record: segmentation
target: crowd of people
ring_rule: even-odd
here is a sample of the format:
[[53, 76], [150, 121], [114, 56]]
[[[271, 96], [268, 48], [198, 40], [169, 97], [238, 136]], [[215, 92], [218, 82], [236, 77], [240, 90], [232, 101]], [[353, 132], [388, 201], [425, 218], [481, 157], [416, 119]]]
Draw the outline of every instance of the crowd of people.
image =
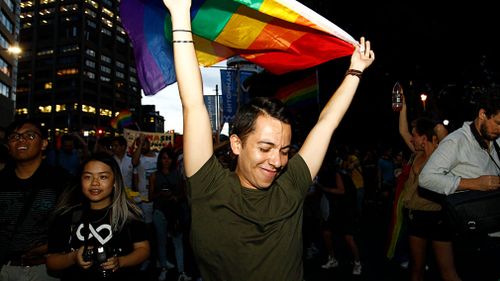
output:
[[[498, 280], [500, 273], [496, 265], [500, 260], [498, 251], [458, 248], [465, 255], [455, 259], [456, 246], [441, 205], [419, 193], [420, 188], [443, 194], [466, 190], [497, 190], [500, 186], [500, 160], [497, 148], [500, 134], [500, 102], [493, 92], [479, 106], [473, 121], [449, 134], [443, 125], [424, 117], [415, 119], [409, 126], [405, 102], [399, 114], [399, 132], [406, 147], [359, 148], [349, 144], [332, 144], [331, 139], [349, 106], [365, 71], [376, 59], [370, 43], [363, 37], [354, 48], [349, 67], [343, 80], [322, 110], [318, 120], [299, 147], [292, 143], [292, 118], [282, 102], [274, 98], [256, 97], [238, 110], [226, 146], [214, 145], [208, 113], [203, 100], [202, 82], [191, 34], [190, 1], [163, 0], [171, 15], [175, 67], [184, 116], [184, 134], [181, 149], [166, 147], [158, 151], [151, 150], [150, 140], [143, 133], [136, 139], [131, 153], [123, 136], [112, 137], [108, 143], [98, 141], [92, 148], [77, 134], [65, 135], [61, 140], [61, 149], [50, 149], [46, 128], [34, 120], [17, 120], [6, 128], [3, 142], [7, 150], [2, 155], [0, 178], [0, 280], [139, 280], [143, 279], [187, 281], [191, 280], [304, 281], [304, 261], [319, 255], [318, 269], [328, 271], [347, 263], [353, 276], [364, 274], [363, 245], [358, 242], [368, 204], [380, 204], [389, 239], [377, 242], [394, 247], [387, 257], [409, 265], [409, 280], [424, 280], [426, 268], [433, 260], [442, 280]], [[347, 254], [340, 255], [335, 240], [336, 235], [347, 248]], [[407, 228], [394, 228], [392, 222], [406, 221]]]

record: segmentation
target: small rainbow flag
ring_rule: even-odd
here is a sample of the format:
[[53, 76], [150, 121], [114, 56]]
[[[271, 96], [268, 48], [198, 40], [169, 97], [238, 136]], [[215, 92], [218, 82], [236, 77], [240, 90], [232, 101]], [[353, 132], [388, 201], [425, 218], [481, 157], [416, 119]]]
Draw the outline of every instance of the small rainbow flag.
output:
[[[192, 30], [198, 59], [201, 65], [209, 66], [236, 55], [263, 67], [274, 74], [281, 74], [292, 71], [310, 68], [330, 60], [352, 54], [356, 41], [347, 33], [315, 12], [295, 0], [193, 0], [191, 7]], [[146, 95], [154, 95], [160, 90], [176, 81], [173, 65], [171, 22], [170, 15], [161, 0], [122, 0], [120, 6], [120, 14], [122, 22], [133, 44], [139, 80]]]
[[124, 128], [130, 125], [134, 124], [132, 113], [128, 110], [123, 110], [119, 112], [119, 113], [116, 117], [111, 120], [111, 125], [114, 129], [123, 128]]
[[317, 76], [315, 71], [304, 78], [287, 85], [279, 89], [276, 94], [275, 97], [279, 99], [287, 105], [287, 107], [291, 109], [296, 108], [302, 108], [314, 104], [318, 104], [318, 89]]

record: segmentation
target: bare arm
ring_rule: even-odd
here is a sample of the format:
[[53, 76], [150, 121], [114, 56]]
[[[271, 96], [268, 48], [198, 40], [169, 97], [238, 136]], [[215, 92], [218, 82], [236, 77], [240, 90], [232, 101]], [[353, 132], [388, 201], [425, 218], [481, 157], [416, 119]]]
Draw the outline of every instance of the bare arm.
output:
[[403, 95], [403, 103], [402, 108], [399, 115], [399, 132], [404, 141], [408, 147], [412, 152], [415, 152], [415, 149], [413, 143], [411, 142], [412, 136], [409, 130], [407, 116], [407, 108], [405, 98]]
[[93, 263], [90, 261], [84, 261], [83, 256], [84, 246], [82, 246], [77, 250], [66, 253], [53, 253], [48, 255], [46, 260], [47, 264], [47, 268], [54, 270], [62, 270], [67, 268], [75, 264], [85, 269], [89, 268]]
[[[304, 160], [309, 168], [312, 178], [314, 178], [319, 171], [334, 131], [340, 123], [352, 100], [360, 81], [359, 77], [352, 75], [346, 75], [343, 81], [323, 109], [316, 124], [310, 132], [301, 148], [298, 152]], [[373, 62], [375, 54], [370, 47], [370, 42], [361, 37], [360, 43], [364, 48], [364, 52], [360, 53], [359, 46], [356, 46], [351, 59], [351, 63], [349, 69], [353, 69], [363, 71]]]
[[135, 141], [135, 149], [132, 155], [132, 165], [135, 167], [139, 165], [140, 163], [140, 158], [145, 135], [141, 134]]
[[[189, 177], [196, 173], [206, 161], [210, 158], [213, 153], [212, 132], [208, 112], [204, 104], [203, 95], [202, 80], [198, 62], [193, 43], [185, 43], [193, 39], [191, 32], [177, 31], [173, 31], [173, 44], [175, 68], [180, 96], [183, 110], [183, 126], [184, 134], [183, 139], [185, 175]], [[172, 26], [173, 30], [191, 30], [190, 8], [191, 0], [163, 0], [169, 10], [172, 18]]]

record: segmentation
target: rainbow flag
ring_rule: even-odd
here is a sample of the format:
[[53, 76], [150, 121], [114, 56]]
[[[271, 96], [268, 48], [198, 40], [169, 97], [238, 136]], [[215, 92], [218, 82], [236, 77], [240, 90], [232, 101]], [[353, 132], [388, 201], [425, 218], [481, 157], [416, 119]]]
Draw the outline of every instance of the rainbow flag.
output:
[[[279, 74], [312, 67], [330, 60], [352, 54], [356, 41], [347, 33], [315, 12], [295, 0], [193, 0], [191, 7], [192, 28], [198, 60], [202, 66], [209, 66], [236, 55], [264, 68], [274, 74]], [[160, 90], [176, 81], [173, 65], [171, 22], [170, 16], [162, 0], [122, 0], [120, 6], [120, 14], [122, 22], [134, 47], [138, 77], [146, 95], [154, 95]]]
[[317, 76], [315, 71], [304, 78], [287, 85], [279, 89], [276, 94], [275, 97], [279, 99], [286, 104], [289, 109], [302, 108], [311, 105], [318, 104], [318, 89]]
[[132, 113], [128, 110], [123, 110], [119, 112], [119, 113], [116, 117], [111, 120], [111, 125], [114, 129], [123, 128], [124, 128], [130, 125], [134, 124]]

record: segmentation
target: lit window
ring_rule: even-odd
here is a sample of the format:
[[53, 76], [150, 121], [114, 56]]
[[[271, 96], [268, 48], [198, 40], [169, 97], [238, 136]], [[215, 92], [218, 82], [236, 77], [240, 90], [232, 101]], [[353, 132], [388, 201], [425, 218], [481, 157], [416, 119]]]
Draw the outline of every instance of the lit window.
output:
[[85, 65], [92, 68], [95, 68], [96, 64], [94, 61], [89, 60], [85, 60]]
[[102, 109], [101, 107], [100, 111], [100, 115], [103, 116], [112, 117], [112, 115], [113, 115], [111, 110], [107, 109]]
[[47, 9], [42, 9], [39, 11], [39, 15], [42, 16], [50, 15], [50, 14], [54, 13], [55, 9], [53, 8], [45, 8]]
[[40, 0], [40, 4], [44, 5], [48, 4], [53, 3], [56, 1], [54, 0]]
[[53, 88], [53, 84], [52, 82], [48, 82], [44, 84], [44, 89], [47, 90], [51, 89]]
[[101, 29], [101, 33], [102, 33], [106, 35], [111, 36], [112, 34], [112, 33], [109, 29], [103, 28]]
[[66, 105], [64, 104], [58, 104], [54, 107], [56, 108], [56, 112], [65, 111], [66, 111]]
[[101, 55], [101, 61], [108, 63], [111, 63], [112, 61], [111, 57], [105, 55]]
[[102, 12], [111, 18], [114, 18], [114, 13], [108, 9], [103, 7], [102, 10]]
[[94, 73], [90, 71], [84, 71], [84, 75], [90, 79], [95, 79], [95, 73]]
[[93, 0], [85, 0], [86, 3], [90, 5], [94, 8], [97, 9], [99, 6], [97, 2]]
[[113, 27], [113, 22], [110, 20], [103, 17], [102, 20], [102, 22], [106, 25], [111, 28]]
[[85, 10], [85, 14], [86, 14], [92, 17], [92, 18], [96, 18], [97, 15], [96, 12], [93, 11], [87, 8]]
[[77, 51], [79, 50], [79, 46], [77, 45], [67, 45], [69, 46], [65, 46], [61, 47], [61, 52], [64, 53], [70, 52]]
[[79, 70], [75, 68], [69, 68], [67, 69], [61, 69], [57, 71], [57, 75], [59, 76], [74, 75], [79, 73]]
[[82, 105], [82, 111], [84, 112], [91, 113], [95, 114], [96, 112], [96, 108], [92, 106], [88, 105]]
[[50, 113], [52, 109], [51, 105], [46, 105], [48, 106], [39, 106], [38, 108], [40, 112], [45, 113]]
[[52, 49], [43, 49], [45, 50], [41, 50], [37, 52], [37, 56], [50, 55], [54, 53], [54, 50]]
[[101, 81], [106, 82], [110, 82], [111, 80], [109, 77], [102, 75], [101, 74], [100, 79]]
[[20, 6], [22, 8], [32, 7], [33, 5], [33, 1], [21, 1]]
[[28, 113], [28, 112], [27, 108], [17, 108], [16, 110], [16, 114], [19, 115], [27, 115]]
[[95, 51], [91, 49], [86, 49], [86, 54], [92, 57], [95, 57], [96, 55]]
[[109, 74], [111, 73], [111, 68], [107, 67], [103, 65], [101, 65], [100, 68], [102, 72]]
[[28, 12], [24, 12], [20, 14], [20, 18], [22, 19], [33, 18], [34, 14], [34, 12], [32, 11], [26, 11]]
[[123, 35], [126, 35], [126, 33], [125, 29], [119, 26], [117, 26], [117, 31]]
[[125, 77], [124, 73], [117, 71], [116, 70], [116, 74], [115, 72], [117, 78], [125, 79], [123, 78]]
[[79, 7], [78, 8], [78, 4], [68, 4], [70, 5], [65, 5], [60, 7], [60, 12], [64, 12], [77, 11]]

